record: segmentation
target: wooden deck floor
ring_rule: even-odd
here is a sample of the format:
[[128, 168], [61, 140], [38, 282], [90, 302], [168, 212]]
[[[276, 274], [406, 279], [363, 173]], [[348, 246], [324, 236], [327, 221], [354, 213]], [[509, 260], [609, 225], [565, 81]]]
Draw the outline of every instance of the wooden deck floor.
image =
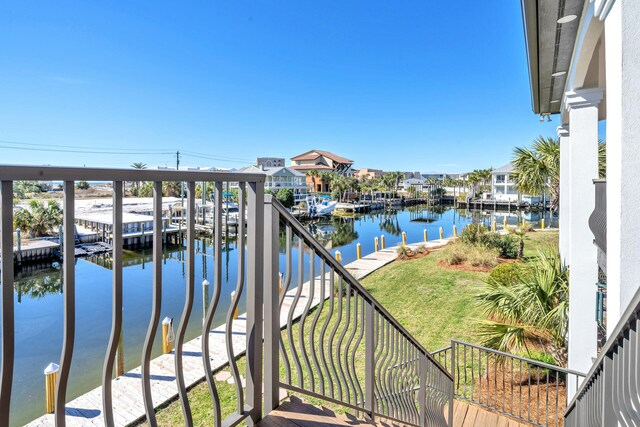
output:
[[[349, 414], [338, 414], [327, 408], [321, 408], [304, 402], [292, 395], [289, 400], [284, 402], [261, 421], [259, 426], [266, 427], [300, 427], [323, 426], [354, 426], [359, 425], [366, 426], [395, 427], [404, 426], [400, 423], [386, 420], [379, 420], [371, 422], [357, 418]], [[528, 425], [488, 411], [476, 406], [457, 401], [454, 404], [454, 427], [525, 427]]]

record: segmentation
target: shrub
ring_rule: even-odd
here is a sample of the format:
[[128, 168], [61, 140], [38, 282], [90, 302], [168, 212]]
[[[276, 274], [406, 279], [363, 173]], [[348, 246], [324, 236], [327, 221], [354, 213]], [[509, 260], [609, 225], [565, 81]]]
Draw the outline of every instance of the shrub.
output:
[[456, 243], [449, 243], [445, 248], [443, 252], [442, 260], [447, 264], [452, 265], [459, 265], [465, 262], [468, 258], [468, 249], [469, 245], [462, 244]]
[[480, 235], [479, 238], [478, 243], [483, 246], [490, 249], [496, 249], [499, 251], [499, 255], [504, 258], [515, 259], [518, 255], [518, 239], [510, 235], [503, 235], [493, 232], [489, 232]]
[[410, 247], [409, 247], [405, 245], [401, 244], [397, 247], [396, 251], [398, 256], [399, 257], [403, 259], [414, 255], [414, 254]]
[[282, 188], [277, 191], [276, 195], [276, 199], [284, 206], [288, 208], [291, 208], [294, 204], [294, 196], [293, 191], [289, 188]]
[[468, 262], [471, 266], [477, 267], [481, 267], [490, 268], [495, 267], [498, 263], [498, 258], [499, 254], [497, 249], [481, 248], [476, 247], [469, 253]]
[[534, 230], [532, 224], [528, 222], [524, 221], [518, 226], [519, 231], [524, 232], [530, 232]]
[[519, 282], [522, 274], [522, 269], [520, 265], [515, 263], [503, 263], [505, 264], [500, 264], [493, 268], [489, 276], [491, 280], [492, 280], [504, 286], [510, 286], [515, 284]]
[[86, 181], [78, 181], [76, 184], [76, 188], [79, 189], [86, 190], [84, 189], [89, 189], [90, 187], [89, 183]]
[[417, 246], [416, 251], [421, 254], [429, 252], [425, 244], [421, 244]]
[[480, 241], [481, 237], [485, 232], [483, 225], [473, 223], [468, 225], [462, 231], [460, 236], [460, 240], [465, 243], [475, 244]]

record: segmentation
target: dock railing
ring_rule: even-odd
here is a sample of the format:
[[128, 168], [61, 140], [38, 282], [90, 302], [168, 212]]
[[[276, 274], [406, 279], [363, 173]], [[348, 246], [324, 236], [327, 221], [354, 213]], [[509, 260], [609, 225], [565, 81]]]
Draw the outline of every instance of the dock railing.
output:
[[567, 400], [566, 393], [568, 383], [575, 384], [576, 388], [584, 377], [582, 373], [527, 358], [452, 339], [451, 345], [433, 353], [434, 357], [452, 373], [454, 380], [455, 398], [461, 399], [536, 426], [561, 426]]

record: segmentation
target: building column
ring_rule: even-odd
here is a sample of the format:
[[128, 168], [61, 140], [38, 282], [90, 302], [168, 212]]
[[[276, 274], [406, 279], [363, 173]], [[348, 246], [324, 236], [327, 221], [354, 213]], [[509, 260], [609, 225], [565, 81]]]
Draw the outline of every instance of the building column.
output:
[[571, 217], [570, 212], [570, 179], [571, 175], [570, 164], [570, 148], [569, 125], [558, 126], [557, 130], [560, 146], [560, 190], [559, 195], [560, 199], [559, 204], [559, 249], [561, 260], [568, 265], [569, 258], [570, 240], [569, 241], [570, 221]]
[[[595, 284], [598, 279], [597, 250], [593, 242], [593, 235], [588, 224], [588, 220], [595, 207], [595, 188], [592, 180], [598, 177], [598, 105], [602, 98], [602, 91], [598, 89], [584, 89], [565, 93], [565, 107], [568, 111], [571, 134], [569, 138], [570, 143], [569, 164], [570, 171], [569, 184], [569, 200], [570, 206], [568, 239], [570, 244], [568, 262], [570, 270], [569, 291], [569, 327], [568, 338], [569, 342], [568, 357], [568, 368], [582, 372], [588, 372], [597, 353], [597, 330], [595, 317], [596, 289]], [[567, 389], [568, 397], [576, 391]]]
[[607, 336], [611, 333], [633, 297], [640, 284], [640, 245], [637, 234], [638, 230], [638, 214], [640, 210], [640, 106], [640, 39], [638, 35], [638, 19], [640, 19], [640, 1], [616, 1], [606, 15], [605, 24], [605, 37], [607, 108], [606, 140], [607, 144], [607, 324]]

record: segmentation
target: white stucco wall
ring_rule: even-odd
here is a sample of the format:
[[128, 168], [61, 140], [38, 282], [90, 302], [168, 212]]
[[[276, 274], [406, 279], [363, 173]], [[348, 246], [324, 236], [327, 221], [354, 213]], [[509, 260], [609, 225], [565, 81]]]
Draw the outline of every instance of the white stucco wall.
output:
[[605, 28], [607, 106], [607, 267], [608, 292], [607, 309], [608, 333], [610, 332], [640, 285], [640, 240], [637, 236], [640, 207], [640, 24], [640, 1], [618, 1], [613, 4], [606, 17]]

